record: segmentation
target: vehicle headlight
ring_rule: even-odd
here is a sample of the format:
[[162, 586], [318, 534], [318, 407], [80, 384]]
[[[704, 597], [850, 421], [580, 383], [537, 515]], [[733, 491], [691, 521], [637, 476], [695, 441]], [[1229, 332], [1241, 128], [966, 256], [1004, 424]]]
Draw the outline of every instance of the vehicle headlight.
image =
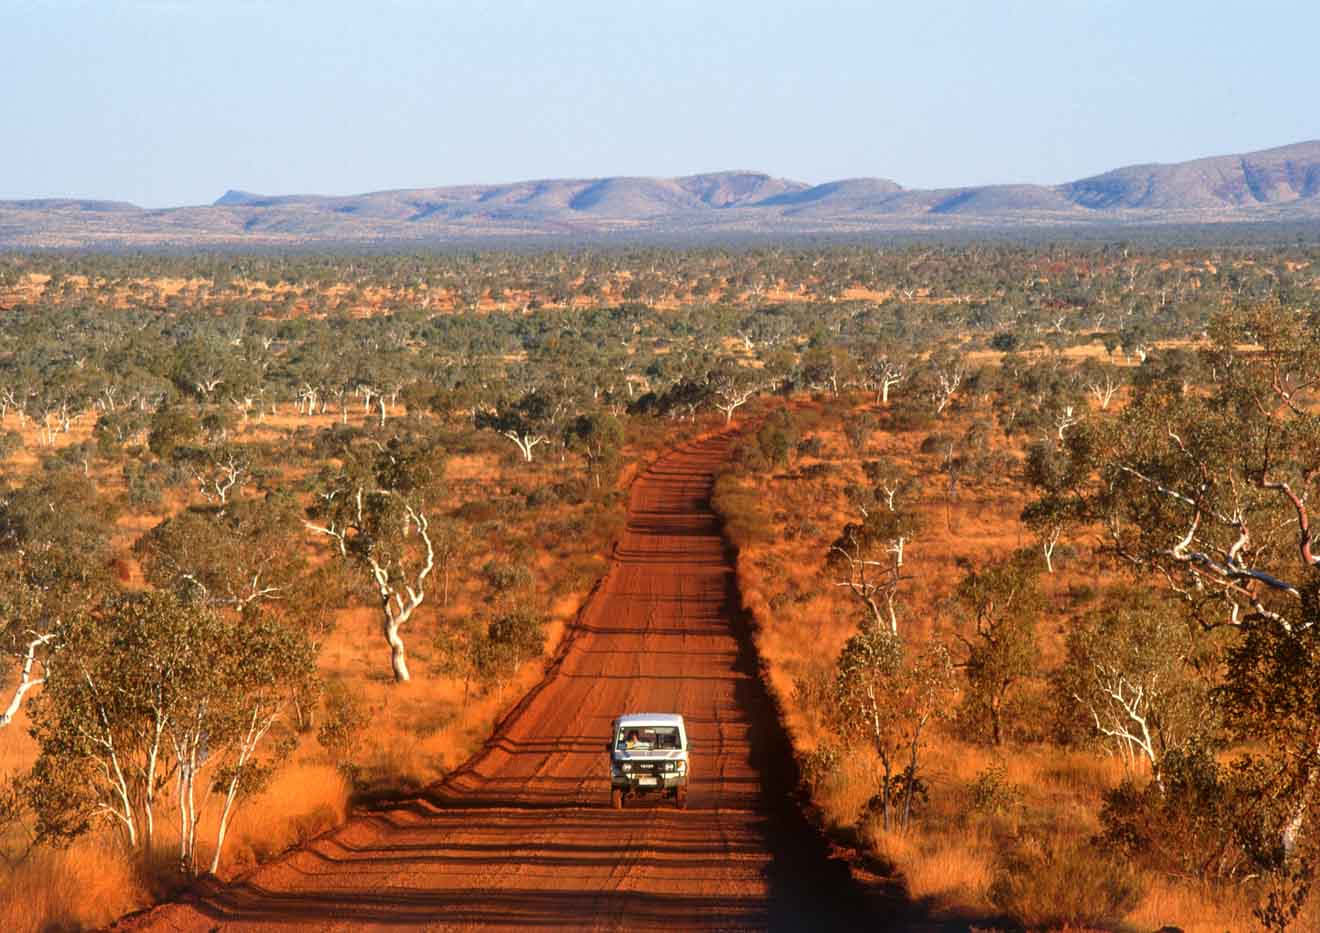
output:
[[627, 762], [623, 762], [620, 767], [621, 771], [626, 773], [632, 770], [631, 764]]
[[686, 767], [687, 763], [681, 760], [676, 763], [675, 768], [679, 773], [683, 773], [686, 771]]

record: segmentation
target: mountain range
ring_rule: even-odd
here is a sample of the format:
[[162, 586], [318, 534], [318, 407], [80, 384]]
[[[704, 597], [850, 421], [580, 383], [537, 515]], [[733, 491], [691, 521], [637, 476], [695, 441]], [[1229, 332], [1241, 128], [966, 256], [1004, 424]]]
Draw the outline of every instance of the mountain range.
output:
[[1015, 184], [917, 190], [883, 178], [854, 178], [813, 185], [750, 171], [731, 171], [672, 178], [627, 177], [547, 180], [383, 191], [351, 196], [267, 195], [232, 189], [209, 205], [147, 210], [124, 202], [68, 199], [0, 200], [0, 249], [112, 247], [303, 246], [340, 243], [441, 243], [577, 240], [627, 236], [679, 237], [849, 235], [1238, 222], [1320, 222], [1320, 140], [1242, 154], [1179, 163], [1133, 165], [1057, 186]]

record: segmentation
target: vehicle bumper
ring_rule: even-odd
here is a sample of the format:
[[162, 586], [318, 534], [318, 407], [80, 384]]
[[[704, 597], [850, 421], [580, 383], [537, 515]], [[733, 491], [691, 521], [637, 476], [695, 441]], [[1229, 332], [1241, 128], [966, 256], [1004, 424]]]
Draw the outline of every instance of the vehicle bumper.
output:
[[627, 793], [636, 794], [649, 793], [675, 789], [686, 786], [688, 782], [687, 775], [671, 774], [673, 775], [658, 774], [654, 775], [616, 775], [611, 778], [612, 787], [621, 789]]

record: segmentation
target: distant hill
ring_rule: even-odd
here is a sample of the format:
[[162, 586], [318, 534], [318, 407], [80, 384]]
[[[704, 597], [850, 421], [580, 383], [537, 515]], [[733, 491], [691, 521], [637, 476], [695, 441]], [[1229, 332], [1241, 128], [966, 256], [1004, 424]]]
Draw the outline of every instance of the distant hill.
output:
[[231, 189], [210, 205], [150, 210], [119, 202], [54, 199], [0, 201], [0, 248], [121, 246], [132, 247], [243, 245], [266, 246], [407, 241], [449, 243], [600, 237], [615, 234], [674, 236], [850, 234], [1126, 225], [1320, 221], [1320, 140], [1240, 155], [1221, 156], [1168, 165], [1134, 165], [1058, 186], [998, 185], [943, 189], [910, 189], [884, 178], [858, 178], [813, 185], [750, 171], [721, 172], [674, 178], [615, 177], [594, 179], [552, 179], [501, 184], [391, 190], [350, 196], [269, 195]]
[[1060, 190], [1073, 202], [1089, 209], [1187, 210], [1287, 204], [1314, 199], [1320, 192], [1320, 140], [1235, 156], [1222, 156], [1169, 165], [1143, 165], [1127, 167], [1062, 186]]

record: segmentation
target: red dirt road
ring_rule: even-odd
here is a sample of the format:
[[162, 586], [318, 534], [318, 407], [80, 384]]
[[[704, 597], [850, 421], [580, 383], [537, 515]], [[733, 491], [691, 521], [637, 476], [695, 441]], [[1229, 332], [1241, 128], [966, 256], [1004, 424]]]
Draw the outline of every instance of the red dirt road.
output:
[[[823, 843], [808, 827], [790, 796], [795, 780], [785, 740], [758, 679], [738, 611], [736, 586], [727, 548], [708, 502], [714, 470], [726, 455], [731, 438], [725, 434], [673, 450], [634, 484], [628, 523], [609, 574], [584, 611], [554, 669], [507, 719], [485, 751], [424, 798], [356, 818], [340, 830], [238, 881], [154, 910], [132, 925], [155, 930], [264, 929], [297, 924], [318, 929], [417, 926], [439, 929], [553, 927], [579, 929], [814, 929], [854, 926], [857, 895], [843, 865], [827, 860]], [[686, 812], [665, 803], [630, 802], [621, 813], [610, 809], [605, 745], [612, 717], [626, 711], [680, 711], [689, 723], [693, 779]]]

